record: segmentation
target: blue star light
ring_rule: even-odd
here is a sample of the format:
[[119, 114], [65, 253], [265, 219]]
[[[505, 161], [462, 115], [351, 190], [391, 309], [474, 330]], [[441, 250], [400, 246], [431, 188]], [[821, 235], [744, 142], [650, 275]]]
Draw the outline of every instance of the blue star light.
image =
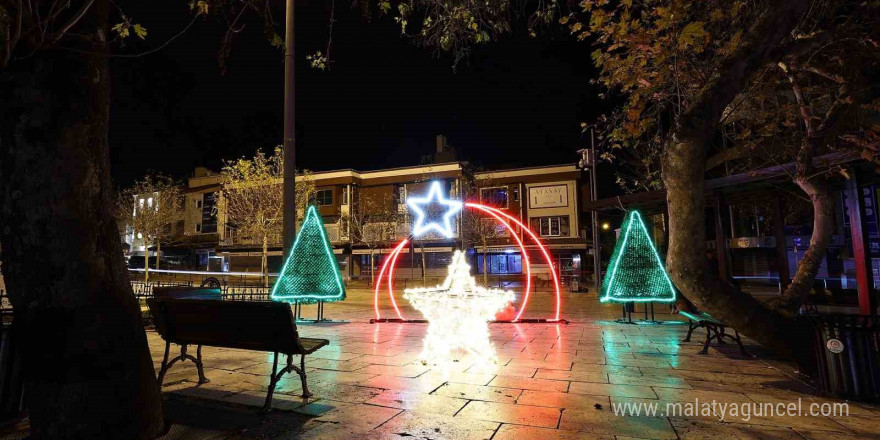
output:
[[[452, 238], [453, 236], [451, 220], [454, 215], [461, 210], [462, 205], [461, 201], [446, 199], [443, 195], [441, 183], [436, 181], [431, 184], [428, 194], [424, 197], [408, 197], [406, 203], [415, 214], [416, 218], [412, 232], [413, 236], [416, 237], [423, 235], [427, 232], [433, 230], [447, 238]], [[431, 222], [425, 223], [426, 214], [422, 206], [434, 203], [435, 198], [437, 203], [444, 205], [448, 208], [442, 218], [442, 225], [437, 222]]]

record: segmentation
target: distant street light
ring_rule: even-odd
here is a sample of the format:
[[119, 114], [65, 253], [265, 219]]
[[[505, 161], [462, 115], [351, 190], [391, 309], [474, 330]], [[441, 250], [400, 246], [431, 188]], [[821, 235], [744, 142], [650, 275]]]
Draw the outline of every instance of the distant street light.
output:
[[610, 224], [606, 222], [602, 224], [602, 229], [607, 231], [608, 230], [610, 229]]

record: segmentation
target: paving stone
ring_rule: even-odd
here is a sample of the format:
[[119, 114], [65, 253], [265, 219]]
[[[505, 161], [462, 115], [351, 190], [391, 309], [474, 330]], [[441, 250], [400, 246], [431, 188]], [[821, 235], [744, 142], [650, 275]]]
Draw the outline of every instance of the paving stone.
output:
[[[584, 438], [581, 434], [575, 431], [562, 430], [549, 428], [541, 428], [508, 424], [503, 424], [495, 435], [491, 440], [578, 440]], [[614, 435], [604, 436], [594, 437], [598, 440], [614, 440]]]
[[440, 440], [489, 440], [499, 427], [499, 423], [489, 421], [473, 420], [464, 418], [410, 411], [404, 411], [388, 421], [372, 432], [378, 438], [399, 439], [410, 438]]
[[[325, 422], [343, 424], [354, 431], [368, 431], [381, 425], [402, 411], [400, 409], [362, 404], [352, 404], [350, 405], [338, 405], [331, 409], [326, 411], [322, 411], [316, 420], [321, 422]], [[321, 403], [317, 402], [295, 410], [295, 412], [301, 413], [303, 409], [307, 408], [312, 405], [317, 405]]]
[[419, 365], [413, 365], [411, 364], [402, 366], [372, 364], [356, 371], [359, 373], [374, 375], [396, 376], [413, 378], [421, 375], [430, 370], [430, 367]]
[[471, 401], [458, 413], [457, 417], [470, 418], [489, 421], [538, 427], [557, 428], [562, 410], [558, 408], [553, 408], [483, 401]]
[[409, 391], [387, 390], [366, 402], [366, 404], [395, 408], [417, 412], [423, 412], [442, 415], [453, 416], [462, 408], [467, 404], [468, 400], [464, 399], [435, 394], [428, 394]]
[[771, 439], [776, 440], [800, 440], [804, 438], [793, 430], [789, 428], [732, 423], [726, 423], [711, 421], [698, 421], [673, 418], [669, 420], [681, 440], [713, 440], [722, 439], [755, 440]]
[[677, 435], [667, 419], [662, 417], [649, 417], [641, 416], [637, 417], [619, 416], [613, 414], [611, 407], [602, 410], [588, 411], [571, 411], [567, 410], [563, 412], [559, 428], [566, 430], [573, 430], [594, 435], [618, 435], [642, 438], [659, 439], [676, 439]]
[[558, 380], [582, 382], [608, 383], [608, 374], [601, 371], [596, 372], [578, 371], [538, 369], [535, 378], [542, 379]]
[[600, 396], [557, 392], [553, 392], [530, 390], [524, 390], [515, 402], [518, 404], [563, 408], [574, 410], [595, 410], [597, 405], [604, 407], [610, 407], [610, 399], [606, 396]]
[[597, 395], [627, 397], [656, 398], [657, 396], [651, 387], [632, 385], [623, 385], [581, 382], [572, 382], [569, 391], [571, 393]]
[[677, 388], [692, 389], [693, 387], [683, 379], [677, 377], [665, 376], [637, 376], [611, 375], [609, 377], [611, 384], [638, 385], [645, 386], [669, 388]]
[[569, 382], [560, 380], [553, 380], [529, 378], [522, 378], [506, 376], [498, 376], [489, 383], [490, 386], [510, 388], [566, 392], [569, 387]]
[[522, 389], [503, 388], [486, 386], [476, 386], [464, 384], [452, 383], [448, 383], [434, 391], [434, 394], [451, 397], [475, 400], [497, 402], [514, 403], [523, 391]]

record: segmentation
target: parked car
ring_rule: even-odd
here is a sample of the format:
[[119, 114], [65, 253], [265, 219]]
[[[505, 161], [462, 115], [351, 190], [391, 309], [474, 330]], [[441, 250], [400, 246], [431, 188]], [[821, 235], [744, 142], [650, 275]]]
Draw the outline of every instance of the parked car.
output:
[[[142, 269], [145, 267], [144, 262], [145, 256], [131, 256], [128, 260], [128, 267], [134, 269]], [[165, 258], [161, 257], [159, 259], [159, 265], [158, 269], [170, 269], [171, 265]], [[156, 258], [151, 256], [148, 260], [149, 268], [152, 269], [157, 269], [156, 264]]]

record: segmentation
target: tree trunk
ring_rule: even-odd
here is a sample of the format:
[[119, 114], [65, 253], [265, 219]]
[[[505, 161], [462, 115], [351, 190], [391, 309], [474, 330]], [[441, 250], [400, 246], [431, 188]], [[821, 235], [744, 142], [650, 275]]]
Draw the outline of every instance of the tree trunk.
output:
[[[5, 284], [12, 297], [25, 376], [25, 401], [30, 420], [32, 438], [97, 439], [101, 438], [142, 439], [157, 437], [163, 427], [159, 390], [138, 307], [130, 286], [113, 209], [107, 134], [109, 111], [109, 77], [106, 57], [57, 50], [36, 53], [0, 72], [0, 208], [0, 237]], [[89, 35], [94, 44], [80, 38], [79, 50], [104, 53], [108, 0], [98, 0], [83, 27], [99, 31]]]
[[710, 79], [684, 114], [680, 117], [663, 160], [663, 180], [667, 190], [668, 210], [670, 214], [670, 231], [667, 267], [670, 276], [682, 293], [697, 306], [780, 354], [803, 360], [806, 350], [804, 334], [795, 320], [766, 306], [728, 283], [719, 279], [715, 271], [709, 268], [705, 252], [704, 176], [706, 163], [705, 150], [716, 131], [723, 111], [759, 69], [775, 59], [777, 47], [796, 25], [809, 2], [802, 0], [784, 1], [780, 0], [767, 5], [767, 10], [747, 33], [748, 37], [738, 49], [718, 67], [716, 75]]
[[161, 269], [160, 264], [161, 244], [161, 242], [157, 240], [156, 243], [156, 254], [155, 258], [156, 270]]
[[483, 276], [484, 286], [487, 287], [489, 286], [488, 281], [488, 261], [487, 257], [488, 249], [486, 244], [484, 242], [482, 251], [483, 259]]
[[814, 182], [805, 177], [797, 177], [794, 182], [810, 197], [813, 208], [813, 229], [809, 246], [798, 265], [797, 271], [790, 284], [783, 293], [776, 306], [782, 310], [794, 313], [803, 305], [806, 300], [825, 255], [834, 230], [834, 199], [830, 191], [823, 182]]
[[261, 266], [262, 264], [262, 272], [264, 279], [264, 286], [267, 287], [269, 286], [269, 280], [267, 259], [268, 249], [268, 236], [264, 234], [263, 236], [262, 257]]
[[370, 271], [371, 277], [370, 286], [373, 286], [375, 282], [374, 265], [375, 267], [374, 260], [374, 254], [372, 249], [370, 249]]
[[146, 289], [149, 282], [149, 253], [148, 251], [149, 247], [149, 243], [144, 239], [144, 254], [145, 252], [144, 259], [145, 264], [144, 271], [144, 289]]

